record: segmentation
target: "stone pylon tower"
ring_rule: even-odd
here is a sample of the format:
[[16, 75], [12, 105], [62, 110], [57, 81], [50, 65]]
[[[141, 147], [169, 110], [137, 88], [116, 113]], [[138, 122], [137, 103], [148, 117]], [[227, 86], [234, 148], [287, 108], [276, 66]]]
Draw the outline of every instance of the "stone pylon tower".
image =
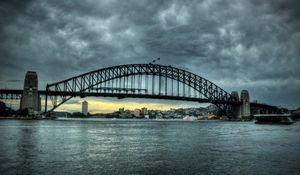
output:
[[242, 104], [241, 105], [241, 110], [240, 108], [241, 114], [242, 117], [247, 117], [251, 115], [250, 110], [250, 99], [249, 94], [247, 90], [243, 90], [241, 91], [240, 100]]
[[23, 93], [21, 100], [20, 106], [21, 110], [28, 109], [28, 113], [31, 115], [34, 115], [39, 113], [41, 109], [41, 100], [38, 93], [38, 80], [37, 73], [35, 72], [28, 71], [26, 74], [24, 82], [24, 86]]
[[[236, 118], [241, 118], [241, 106], [239, 105], [233, 105], [232, 108], [233, 116]], [[240, 101], [239, 95], [237, 91], [232, 91], [231, 95], [235, 98], [238, 100], [236, 101]]]

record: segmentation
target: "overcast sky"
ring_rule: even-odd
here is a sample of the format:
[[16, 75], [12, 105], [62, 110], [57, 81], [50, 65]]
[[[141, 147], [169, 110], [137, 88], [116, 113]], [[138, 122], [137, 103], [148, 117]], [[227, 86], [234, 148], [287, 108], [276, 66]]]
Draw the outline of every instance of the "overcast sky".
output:
[[50, 83], [65, 79], [82, 73], [109, 66], [133, 63], [149, 63], [153, 58], [161, 57], [160, 64], [172, 65], [190, 71], [210, 80], [229, 92], [235, 90], [239, 91], [245, 89], [249, 90], [251, 100], [257, 100], [264, 103], [289, 107], [300, 107], [300, 0], [203, 0], [185, 0], [119, 0], [50, 0], [46, 1], [38, 0], [0, 0], [0, 88], [22, 88], [25, 74], [28, 70], [37, 71], [39, 78], [39, 89], [44, 89], [46, 82]]

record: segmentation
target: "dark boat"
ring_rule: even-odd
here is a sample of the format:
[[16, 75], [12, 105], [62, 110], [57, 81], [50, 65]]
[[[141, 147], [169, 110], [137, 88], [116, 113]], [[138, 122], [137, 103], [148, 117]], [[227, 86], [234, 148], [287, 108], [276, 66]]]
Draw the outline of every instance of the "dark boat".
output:
[[259, 115], [254, 115], [255, 119], [256, 119], [255, 124], [284, 124], [289, 125], [294, 123], [294, 121], [290, 118], [290, 114], [257, 114]]

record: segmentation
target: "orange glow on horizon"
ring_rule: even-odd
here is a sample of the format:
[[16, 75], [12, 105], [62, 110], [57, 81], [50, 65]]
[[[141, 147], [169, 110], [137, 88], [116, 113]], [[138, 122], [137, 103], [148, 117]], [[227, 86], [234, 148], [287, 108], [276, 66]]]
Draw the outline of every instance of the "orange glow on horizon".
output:
[[127, 101], [129, 102], [119, 101], [110, 101], [104, 100], [98, 99], [100, 100], [89, 99], [80, 99], [79, 98], [78, 103], [68, 104], [64, 104], [59, 107], [54, 111], [66, 111], [77, 112], [81, 112], [82, 104], [83, 101], [86, 100], [88, 103], [88, 110], [91, 114], [98, 113], [110, 113], [119, 110], [119, 108], [130, 109], [128, 110], [140, 109], [144, 107], [151, 110], [151, 109], [156, 110], [161, 110], [163, 111], [170, 110], [170, 108], [182, 108], [195, 107], [195, 105], [184, 104], [178, 105], [169, 104], [146, 102], [133, 102]]

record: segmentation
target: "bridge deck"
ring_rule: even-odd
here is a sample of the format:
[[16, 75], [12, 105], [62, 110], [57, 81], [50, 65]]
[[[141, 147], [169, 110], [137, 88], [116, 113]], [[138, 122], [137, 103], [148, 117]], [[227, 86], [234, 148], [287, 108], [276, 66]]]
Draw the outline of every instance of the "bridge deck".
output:
[[[189, 97], [179, 96], [175, 96], [156, 94], [145, 94], [125, 93], [119, 93], [113, 92], [115, 93], [103, 92], [80, 92], [60, 91], [52, 91], [48, 92], [44, 90], [40, 90], [38, 91], [39, 95], [57, 96], [61, 96], [84, 97], [116, 97], [120, 99], [125, 98], [143, 98], [156, 99], [177, 100], [187, 101], [203, 103], [212, 103], [233, 104], [238, 104], [241, 102], [235, 102], [220, 100], [213, 100], [201, 98]], [[12, 94], [21, 95], [23, 94], [23, 90], [19, 89], [0, 89], [0, 94]]]

